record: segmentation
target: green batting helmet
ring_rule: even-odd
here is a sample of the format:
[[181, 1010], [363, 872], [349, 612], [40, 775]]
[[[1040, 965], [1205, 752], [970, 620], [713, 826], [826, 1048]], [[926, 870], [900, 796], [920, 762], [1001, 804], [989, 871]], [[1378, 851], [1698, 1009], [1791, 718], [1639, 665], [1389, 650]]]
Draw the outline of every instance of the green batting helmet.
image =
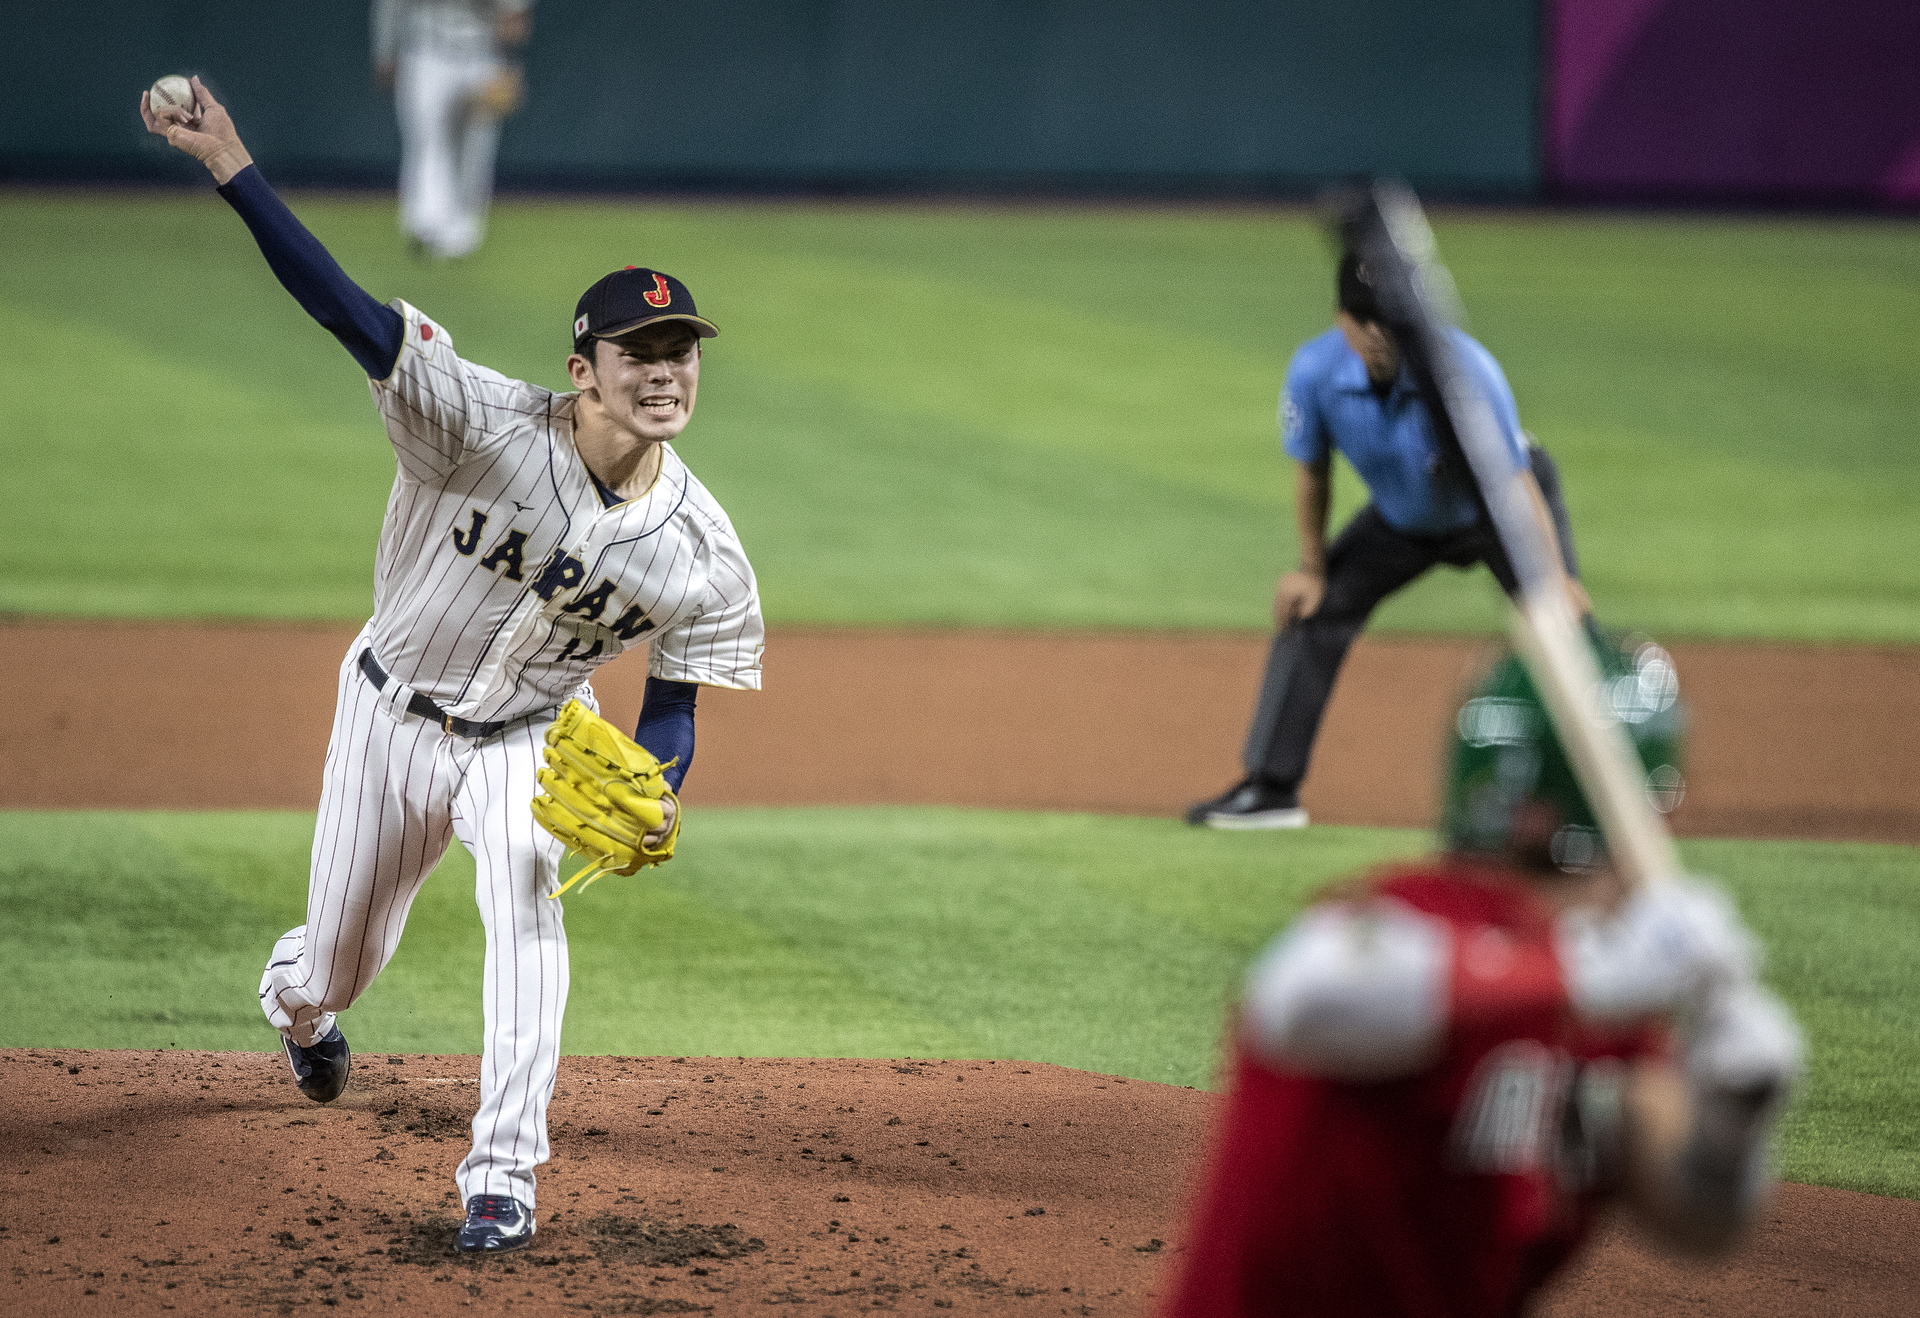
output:
[[[1524, 857], [1572, 871], [1588, 868], [1600, 861], [1604, 848], [1593, 810], [1577, 781], [1533, 680], [1519, 659], [1510, 654], [1500, 659], [1457, 713], [1453, 726], [1440, 832], [1450, 850], [1513, 855], [1546, 846], [1546, 855]], [[1651, 642], [1614, 639], [1593, 645], [1603, 678], [1599, 695], [1626, 731], [1646, 771], [1646, 787], [1651, 803], [1664, 814], [1678, 805], [1685, 788], [1678, 761], [1683, 716], [1675, 669], [1669, 653]]]

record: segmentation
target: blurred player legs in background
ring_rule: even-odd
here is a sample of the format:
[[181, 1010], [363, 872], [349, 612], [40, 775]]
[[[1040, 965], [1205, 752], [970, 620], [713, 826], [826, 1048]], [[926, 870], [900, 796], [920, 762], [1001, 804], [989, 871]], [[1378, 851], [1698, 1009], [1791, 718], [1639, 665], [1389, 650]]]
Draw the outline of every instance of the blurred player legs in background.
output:
[[400, 60], [396, 70], [396, 103], [403, 143], [400, 183], [400, 221], [403, 231], [433, 256], [458, 257], [475, 251], [483, 237], [499, 131], [499, 119], [474, 107], [474, 98], [495, 75], [491, 67], [466, 64], [426, 54]]
[[374, 61], [379, 80], [394, 87], [402, 144], [400, 222], [403, 232], [427, 254], [445, 259], [476, 251], [484, 235], [501, 121], [519, 107], [523, 82], [515, 54], [530, 32], [530, 0], [376, 0], [373, 11]]

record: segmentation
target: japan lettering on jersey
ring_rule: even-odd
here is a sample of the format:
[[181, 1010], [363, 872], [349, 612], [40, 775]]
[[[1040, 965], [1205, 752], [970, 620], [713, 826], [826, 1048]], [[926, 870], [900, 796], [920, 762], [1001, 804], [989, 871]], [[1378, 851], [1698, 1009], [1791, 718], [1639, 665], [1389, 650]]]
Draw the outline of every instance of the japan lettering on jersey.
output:
[[1163, 1318], [1219, 1318], [1275, 1312], [1331, 1318], [1509, 1318], [1584, 1237], [1591, 1211], [1581, 1167], [1569, 1167], [1561, 1145], [1568, 1087], [1581, 1064], [1613, 1065], [1659, 1046], [1649, 1033], [1602, 1037], [1578, 1024], [1564, 991], [1548, 912], [1520, 882], [1443, 863], [1399, 870], [1369, 885], [1356, 899], [1388, 898], [1444, 928], [1449, 960], [1437, 990], [1447, 995], [1439, 1056], [1407, 1078], [1359, 1083], [1294, 1072], [1240, 1044], [1229, 1097], [1183, 1247], [1176, 1284]]
[[759, 689], [763, 628], [753, 570], [725, 512], [668, 445], [659, 477], [645, 494], [608, 509], [572, 442], [573, 395], [521, 382], [459, 358], [446, 331], [406, 303], [394, 302], [406, 321], [404, 347], [391, 376], [370, 383], [400, 464], [381, 533], [370, 640], [381, 665], [455, 715], [477, 721], [510, 719], [556, 707], [581, 689], [592, 669], [633, 645], [648, 644], [651, 676], [723, 687]]

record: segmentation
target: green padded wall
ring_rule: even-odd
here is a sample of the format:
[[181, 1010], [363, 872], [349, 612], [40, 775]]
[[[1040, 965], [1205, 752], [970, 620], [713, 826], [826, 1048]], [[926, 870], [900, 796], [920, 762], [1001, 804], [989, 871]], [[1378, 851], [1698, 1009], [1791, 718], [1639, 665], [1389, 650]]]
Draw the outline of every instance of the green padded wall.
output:
[[[1294, 191], [1352, 171], [1390, 171], [1443, 191], [1529, 196], [1537, 183], [1538, 20], [1534, 0], [1215, 0], [1207, 6], [1158, 0], [706, 0], [699, 2], [543, 0], [528, 61], [531, 104], [506, 130], [500, 165], [503, 182], [566, 187], [963, 188], [1217, 193]], [[28, 129], [0, 151], [0, 171], [17, 178], [189, 178], [191, 173], [142, 140], [134, 110], [138, 91], [162, 71], [201, 71], [231, 105], [270, 176], [282, 181], [390, 181], [398, 148], [391, 111], [369, 76], [365, 5], [104, 0], [82, 7], [7, 0], [3, 26], [28, 57], [16, 63]]]

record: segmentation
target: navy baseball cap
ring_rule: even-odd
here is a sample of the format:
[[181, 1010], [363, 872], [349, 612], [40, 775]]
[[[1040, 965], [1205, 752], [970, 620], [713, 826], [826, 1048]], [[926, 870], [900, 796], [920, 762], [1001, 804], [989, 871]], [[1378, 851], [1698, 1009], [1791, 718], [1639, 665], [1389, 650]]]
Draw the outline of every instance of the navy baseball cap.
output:
[[683, 283], [669, 275], [646, 268], [630, 266], [602, 277], [582, 295], [576, 306], [573, 334], [576, 351], [590, 338], [607, 339], [618, 337], [653, 323], [669, 321], [686, 322], [700, 338], [717, 336], [717, 327], [698, 315], [693, 299]]

